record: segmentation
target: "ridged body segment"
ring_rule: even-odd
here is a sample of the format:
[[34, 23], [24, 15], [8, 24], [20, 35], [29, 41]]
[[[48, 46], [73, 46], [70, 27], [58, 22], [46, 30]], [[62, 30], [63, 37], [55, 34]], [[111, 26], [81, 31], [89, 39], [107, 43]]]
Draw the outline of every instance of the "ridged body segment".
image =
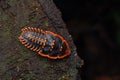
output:
[[61, 59], [71, 54], [69, 53], [71, 52], [68, 44], [66, 40], [62, 37], [61, 36], [50, 31], [44, 31], [38, 28], [28, 27], [25, 28], [24, 29], [23, 27], [22, 32], [19, 38], [21, 43], [23, 44], [28, 48], [32, 50], [37, 52], [39, 55], [52, 59]]

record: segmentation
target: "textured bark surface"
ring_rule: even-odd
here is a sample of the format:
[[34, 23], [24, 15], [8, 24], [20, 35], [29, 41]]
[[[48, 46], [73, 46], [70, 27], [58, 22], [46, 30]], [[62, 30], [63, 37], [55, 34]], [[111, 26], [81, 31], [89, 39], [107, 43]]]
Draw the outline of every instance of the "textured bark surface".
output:
[[[81, 61], [76, 54], [76, 49], [75, 45], [74, 45], [71, 37], [69, 34], [63, 21], [62, 22], [61, 14], [57, 8], [56, 8], [54, 2], [53, 4], [52, 0], [0, 0], [0, 80], [77, 80], [77, 69], [76, 68], [77, 64], [81, 65]], [[59, 34], [63, 36], [69, 43], [71, 50], [72, 51], [70, 56], [64, 59], [58, 60], [51, 60], [40, 56], [36, 53], [31, 51], [25, 47], [19, 42], [18, 38], [20, 34], [22, 28], [26, 26], [29, 26], [36, 27], [40, 28], [44, 30], [49, 30]], [[78, 79], [79, 80], [80, 80], [80, 76]]]

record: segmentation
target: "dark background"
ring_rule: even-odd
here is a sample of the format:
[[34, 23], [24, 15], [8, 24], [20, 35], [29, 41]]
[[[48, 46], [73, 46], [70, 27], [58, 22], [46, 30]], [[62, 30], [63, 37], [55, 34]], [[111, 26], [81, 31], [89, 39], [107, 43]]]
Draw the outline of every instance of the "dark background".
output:
[[78, 54], [84, 61], [85, 63], [81, 70], [80, 68], [79, 70], [81, 74], [82, 80], [120, 80], [120, 37], [120, 11], [119, 7], [120, 1], [114, 0], [88, 0], [54, 0], [55, 3], [62, 13], [63, 20], [65, 21], [70, 34], [71, 34], [73, 38], [77, 48]]

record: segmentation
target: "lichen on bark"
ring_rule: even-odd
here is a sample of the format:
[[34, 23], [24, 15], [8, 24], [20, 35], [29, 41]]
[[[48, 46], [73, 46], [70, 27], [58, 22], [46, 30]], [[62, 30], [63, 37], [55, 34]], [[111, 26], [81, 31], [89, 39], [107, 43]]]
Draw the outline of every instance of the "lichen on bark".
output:
[[[76, 49], [75, 45], [74, 45], [71, 37], [68, 32], [64, 22], [62, 21], [61, 14], [57, 8], [56, 7], [52, 0], [6, 0], [1, 0], [0, 3], [0, 49], [0, 79], [3, 80], [49, 80], [76, 80], [77, 69], [76, 68], [77, 61], [76, 57], [77, 57]], [[18, 38], [20, 34], [22, 28], [26, 26], [29, 26], [36, 27], [40, 28], [44, 30], [49, 30], [57, 33], [61, 35], [69, 42], [71, 49], [72, 52], [70, 56], [67, 58], [59, 60], [52, 60], [39, 56], [37, 53], [30, 51], [19, 42]], [[51, 8], [54, 8], [51, 13], [50, 10]], [[47, 6], [48, 8], [48, 9], [46, 8]]]

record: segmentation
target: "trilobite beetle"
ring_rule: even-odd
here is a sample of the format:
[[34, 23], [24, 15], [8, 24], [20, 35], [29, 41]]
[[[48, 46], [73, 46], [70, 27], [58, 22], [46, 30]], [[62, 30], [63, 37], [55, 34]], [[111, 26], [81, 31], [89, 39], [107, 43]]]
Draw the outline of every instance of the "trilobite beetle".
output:
[[67, 40], [65, 40], [62, 36], [51, 31], [43, 31], [42, 29], [31, 27], [26, 27], [20, 30], [22, 31], [22, 32], [20, 36], [19, 37], [20, 42], [25, 46], [31, 50], [36, 52], [41, 56], [46, 57], [50, 59], [61, 59], [66, 57], [70, 55], [71, 51], [68, 43]]

